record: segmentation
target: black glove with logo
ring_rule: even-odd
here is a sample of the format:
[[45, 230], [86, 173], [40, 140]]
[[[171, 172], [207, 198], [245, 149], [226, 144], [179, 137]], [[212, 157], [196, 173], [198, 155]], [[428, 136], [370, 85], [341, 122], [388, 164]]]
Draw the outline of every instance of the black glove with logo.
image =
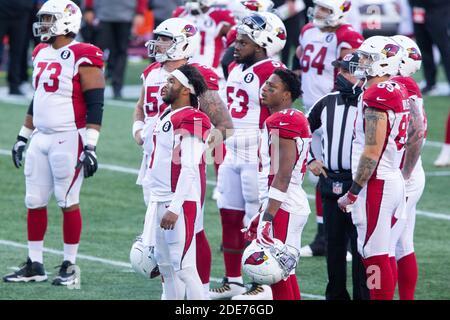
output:
[[77, 164], [76, 169], [78, 169], [82, 166], [84, 170], [84, 177], [87, 178], [93, 176], [95, 172], [96, 172], [98, 168], [98, 164], [97, 160], [96, 153], [95, 154], [96, 147], [91, 145], [86, 145], [84, 148], [83, 152], [81, 154]]
[[17, 140], [12, 149], [12, 159], [14, 164], [16, 168], [20, 168], [22, 165], [23, 155], [28, 139], [22, 136], [18, 135]]

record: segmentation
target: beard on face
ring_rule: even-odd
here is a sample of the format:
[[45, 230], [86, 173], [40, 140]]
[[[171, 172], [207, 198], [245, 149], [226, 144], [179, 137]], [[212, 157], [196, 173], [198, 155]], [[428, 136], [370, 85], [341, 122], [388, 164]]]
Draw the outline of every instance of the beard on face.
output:
[[165, 93], [165, 95], [162, 99], [167, 105], [171, 104], [176, 101], [176, 98], [179, 94], [181, 90], [181, 88], [180, 88], [177, 90], [173, 88], [171, 89], [167, 89]]

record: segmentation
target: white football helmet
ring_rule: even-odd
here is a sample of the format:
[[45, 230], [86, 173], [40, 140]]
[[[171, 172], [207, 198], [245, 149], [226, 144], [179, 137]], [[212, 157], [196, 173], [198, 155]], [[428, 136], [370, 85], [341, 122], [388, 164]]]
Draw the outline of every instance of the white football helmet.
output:
[[[73, 2], [69, 0], [49, 0], [43, 4], [37, 14], [38, 22], [33, 23], [33, 33], [35, 37], [40, 36], [41, 41], [47, 42], [52, 36], [65, 35], [71, 32], [77, 34], [79, 31], [81, 25], [82, 15], [80, 8]], [[44, 20], [44, 16], [51, 16], [51, 21]]]
[[159, 275], [159, 269], [154, 254], [154, 246], [145, 246], [142, 241], [142, 237], [137, 237], [135, 242], [133, 244], [130, 253], [130, 262], [132, 267], [135, 272], [142, 275], [147, 278], [153, 278]]
[[360, 79], [365, 78], [368, 76], [373, 77], [379, 77], [387, 75], [398, 75], [400, 64], [403, 56], [403, 52], [400, 46], [392, 38], [380, 36], [374, 36], [365, 40], [356, 51], [359, 58], [359, 62], [350, 62], [350, 72], [358, 78]]
[[286, 41], [287, 33], [284, 25], [280, 18], [274, 14], [269, 12], [257, 12], [245, 17], [237, 27], [237, 32], [249, 36], [252, 41], [266, 50], [267, 56], [272, 57], [284, 48]]
[[[318, 28], [331, 27], [335, 27], [341, 24], [344, 17], [346, 13], [350, 10], [351, 4], [351, 0], [314, 0], [314, 7], [310, 7], [307, 12], [309, 20]], [[317, 5], [331, 10], [331, 14], [325, 17], [316, 17], [318, 8]]]
[[[147, 41], [145, 45], [148, 49], [148, 56], [156, 58], [156, 61], [161, 63], [169, 60], [172, 61], [179, 60], [192, 57], [200, 44], [200, 36], [195, 26], [187, 20], [180, 18], [171, 18], [162, 22], [153, 32], [154, 36], [154, 40]], [[161, 36], [168, 37], [172, 41], [161, 41], [158, 37]], [[162, 52], [158, 52], [158, 49], [162, 50]]]
[[403, 76], [410, 76], [417, 72], [421, 67], [422, 62], [422, 58], [420, 49], [417, 44], [413, 40], [408, 37], [401, 35], [396, 35], [392, 37], [395, 42], [401, 46], [403, 50], [403, 55], [401, 63], [399, 69], [399, 73]]
[[270, 0], [232, 0], [228, 5], [228, 7], [232, 12], [236, 19], [240, 21], [246, 16], [250, 15], [253, 12], [273, 12], [274, 3]]
[[257, 241], [257, 239], [253, 240], [249, 246], [244, 251], [241, 264], [244, 272], [250, 277], [253, 282], [269, 285], [274, 284], [286, 278], [290, 275], [291, 271], [295, 269], [300, 255], [297, 249], [284, 243], [274, 237], [274, 245], [267, 247], [260, 245]]

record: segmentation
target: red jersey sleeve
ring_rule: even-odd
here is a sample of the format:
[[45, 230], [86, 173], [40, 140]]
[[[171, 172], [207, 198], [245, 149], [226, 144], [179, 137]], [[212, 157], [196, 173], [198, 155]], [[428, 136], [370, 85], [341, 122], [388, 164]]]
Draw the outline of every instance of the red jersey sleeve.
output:
[[422, 98], [422, 95], [420, 89], [415, 80], [411, 77], [396, 76], [396, 77], [391, 78], [391, 80], [399, 83], [405, 86], [410, 96], [416, 95], [417, 97]]
[[336, 31], [337, 43], [341, 48], [353, 49], [356, 49], [360, 47], [360, 46], [364, 40], [363, 36], [361, 34], [354, 30], [352, 26], [348, 24], [343, 24], [345, 25], [341, 25]]
[[311, 133], [309, 123], [307, 119], [303, 113], [297, 110], [293, 109], [289, 109], [284, 111], [275, 113], [270, 116], [266, 121], [267, 126], [271, 134], [275, 134], [282, 138], [286, 139], [305, 138], [311, 138]]
[[49, 45], [45, 43], [39, 43], [34, 49], [32, 53], [32, 59], [34, 60], [35, 56], [36, 57], [40, 50], [42, 50], [44, 48], [48, 47]]
[[224, 23], [232, 26], [236, 24], [235, 18], [230, 10], [222, 9], [219, 9], [215, 10], [210, 13], [210, 17], [216, 22], [216, 24]]
[[309, 23], [305, 25], [304, 25], [302, 29], [301, 30], [300, 34], [300, 38], [303, 37], [304, 33], [309, 30], [313, 28], [314, 28], [314, 27], [313, 23]]
[[208, 136], [211, 127], [211, 123], [207, 115], [197, 109], [192, 108], [188, 108], [184, 110], [175, 114], [171, 119], [174, 126], [174, 131], [177, 131], [183, 135], [189, 134], [200, 138], [204, 143]]
[[405, 90], [404, 87], [396, 90], [395, 85], [400, 86], [400, 85], [390, 81], [385, 81], [371, 86], [364, 92], [363, 99], [364, 106], [378, 109], [386, 111], [391, 110], [395, 112], [404, 112], [403, 102], [404, 98], [406, 99], [407, 97], [403, 97], [402, 90]]
[[180, 17], [185, 10], [186, 9], [182, 6], [178, 6], [172, 13], [172, 17]]
[[235, 41], [237, 37], [237, 31], [236, 27], [232, 27], [228, 32], [226, 36], [226, 47], [230, 47]]
[[78, 43], [71, 46], [70, 45], [70, 49], [75, 53], [75, 59], [76, 63], [80, 66], [94, 66], [99, 68], [103, 68], [104, 64], [103, 58], [103, 54], [102, 50], [95, 46], [91, 44], [83, 43]]
[[219, 89], [219, 85], [218, 80], [219, 82], [219, 76], [210, 68], [206, 66], [195, 63], [190, 64], [198, 69], [203, 76], [207, 84], [209, 90], [218, 91]]
[[158, 62], [153, 62], [153, 63], [146, 67], [142, 73], [141, 75], [141, 79], [144, 80], [152, 70], [156, 69], [161, 67], [161, 64]]

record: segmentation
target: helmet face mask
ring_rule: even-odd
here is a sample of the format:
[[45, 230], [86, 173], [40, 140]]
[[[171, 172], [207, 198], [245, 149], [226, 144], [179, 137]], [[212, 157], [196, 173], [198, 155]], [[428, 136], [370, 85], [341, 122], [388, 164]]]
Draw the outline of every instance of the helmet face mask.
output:
[[[310, 22], [312, 22], [315, 26], [319, 28], [332, 27], [336, 27], [341, 24], [342, 21], [346, 12], [348, 12], [351, 6], [351, 2], [348, 0], [314, 0], [314, 7], [310, 7], [307, 12], [308, 17]], [[329, 10], [329, 14], [325, 15], [325, 11]]]

